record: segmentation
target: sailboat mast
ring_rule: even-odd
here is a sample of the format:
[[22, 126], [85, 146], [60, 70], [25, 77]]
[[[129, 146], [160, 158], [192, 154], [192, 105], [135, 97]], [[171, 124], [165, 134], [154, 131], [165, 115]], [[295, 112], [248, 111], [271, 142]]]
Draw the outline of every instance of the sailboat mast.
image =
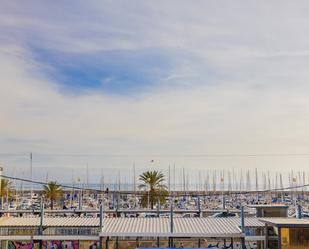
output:
[[176, 176], [176, 167], [174, 162], [173, 173], [173, 188], [175, 192], [176, 190], [176, 180], [175, 182]]
[[33, 164], [32, 160], [33, 162], [32, 153], [31, 151], [30, 156], [30, 176], [31, 186], [30, 193], [31, 197], [30, 197], [32, 201], [33, 193]]
[[133, 162], [133, 191], [136, 192], [136, 175], [135, 162]]
[[168, 190], [170, 193], [171, 189], [171, 181], [170, 183], [171, 179], [170, 170], [170, 166], [169, 164], [168, 171]]
[[258, 191], [258, 172], [256, 167], [255, 172], [255, 190]]

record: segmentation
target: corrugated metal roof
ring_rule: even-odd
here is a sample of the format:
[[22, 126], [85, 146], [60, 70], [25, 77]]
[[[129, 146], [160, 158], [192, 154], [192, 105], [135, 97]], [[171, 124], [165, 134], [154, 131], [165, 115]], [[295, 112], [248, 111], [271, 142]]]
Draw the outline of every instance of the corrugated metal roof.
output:
[[101, 236], [156, 236], [169, 237], [169, 236], [178, 237], [242, 237], [243, 235], [235, 221], [222, 218], [173, 218], [174, 228], [172, 234], [170, 230], [170, 222], [169, 218], [112, 218], [105, 220], [104, 226]]
[[290, 227], [308, 227], [309, 229], [309, 219], [305, 219], [289, 218], [260, 218], [260, 221], [271, 225], [276, 226], [285, 227], [283, 226]]
[[[251, 218], [247, 217], [249, 218], [245, 218], [245, 226], [248, 227], [264, 227], [265, 225], [265, 223], [261, 222], [260, 219], [259, 219], [255, 217], [249, 217]], [[238, 217], [232, 217], [230, 218], [225, 218], [230, 222], [234, 222], [234, 224], [240, 227], [241, 225], [241, 219]], [[219, 217], [218, 219], [220, 219]]]
[[[158, 226], [162, 232], [164, 230], [164, 226], [169, 226], [169, 218], [104, 218], [104, 225], [109, 226], [114, 230], [118, 226], [124, 229], [132, 229], [132, 223], [136, 224], [137, 227], [142, 229], [147, 228], [151, 228], [152, 225]], [[47, 227], [94, 227], [99, 226], [99, 218], [70, 217], [45, 217], [44, 220], [43, 225]], [[19, 226], [17, 227], [40, 226], [40, 217], [0, 217], [0, 227]], [[184, 223], [185, 222], [205, 222], [211, 224], [220, 224], [229, 225], [240, 226], [241, 222], [239, 217], [223, 218], [184, 218], [178, 217], [173, 220], [179, 223], [182, 219]], [[264, 226], [264, 222], [257, 218], [245, 218], [245, 226], [252, 227], [260, 227]], [[287, 220], [287, 219], [281, 219], [279, 220]], [[298, 219], [293, 219], [298, 221], [299, 223]], [[288, 219], [289, 220], [294, 220], [292, 219]]]
[[[159, 236], [166, 237], [170, 236], [179, 237], [229, 237], [227, 236], [236, 237], [243, 236], [240, 227], [241, 219], [237, 217], [233, 218], [180, 218], [180, 217], [173, 220], [174, 223], [173, 234], [170, 233], [170, 222], [169, 218], [104, 218], [104, 227], [101, 236]], [[48, 227], [99, 227], [99, 218], [66, 217], [45, 217], [44, 219], [43, 226]], [[0, 227], [38, 227], [40, 224], [40, 218], [30, 218], [2, 217], [0, 220]], [[265, 224], [256, 218], [245, 218], [245, 225], [249, 227], [263, 227]]]
[[[45, 217], [43, 222], [43, 226], [50, 227], [98, 227], [99, 225], [99, 219], [95, 218], [91, 218], [69, 217]], [[0, 219], [0, 227], [32, 227], [39, 226], [40, 224], [40, 218], [38, 217], [28, 217], [24, 218], [10, 217], [3, 217], [1, 218]]]
[[168, 234], [170, 230], [169, 225], [169, 218], [108, 218], [104, 220], [104, 230], [103, 228], [104, 233], [112, 234], [122, 236], [120, 235], [127, 236], [132, 236], [138, 234], [150, 235], [155, 234], [159, 234], [163, 235]]
[[239, 228], [235, 223], [235, 222], [228, 219], [214, 218], [176, 218], [174, 221], [174, 233], [177, 234], [206, 234], [211, 236], [212, 234], [216, 234], [216, 235], [220, 234], [224, 235], [231, 234], [239, 234], [242, 232]]
[[[240, 225], [241, 223], [240, 218], [174, 218], [174, 230], [172, 236], [179, 237], [183, 236], [194, 237], [206, 236], [211, 237], [221, 236], [227, 237], [232, 235], [236, 237], [241, 235]], [[102, 235], [107, 236], [126, 236], [124, 235], [131, 236], [141, 233], [144, 237], [148, 234], [159, 234], [167, 236], [171, 236], [169, 218], [116, 218], [112, 219], [105, 219], [104, 228]], [[249, 227], [263, 227], [266, 225], [257, 218], [245, 218], [245, 225]]]

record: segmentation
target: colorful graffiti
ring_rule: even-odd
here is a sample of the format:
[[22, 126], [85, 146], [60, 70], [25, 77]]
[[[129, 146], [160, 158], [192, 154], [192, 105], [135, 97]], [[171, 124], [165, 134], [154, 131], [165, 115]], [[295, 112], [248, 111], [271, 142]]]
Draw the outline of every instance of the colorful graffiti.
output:
[[[55, 240], [51, 241], [42, 241], [42, 249], [99, 249], [99, 241], [84, 241], [78, 242], [77, 240], [75, 241], [66, 241]], [[9, 241], [8, 244], [8, 249], [39, 249], [39, 244], [37, 240], [35, 244], [29, 241]]]
[[101, 242], [98, 241], [94, 241], [93, 243], [89, 245], [89, 249], [98, 249], [100, 245], [99, 243]]
[[42, 247], [44, 248], [42, 249], [79, 249], [79, 245], [78, 241], [63, 241], [57, 240], [55, 241], [43, 241]]
[[8, 241], [8, 249], [33, 249], [34, 245], [32, 242], [16, 241]]

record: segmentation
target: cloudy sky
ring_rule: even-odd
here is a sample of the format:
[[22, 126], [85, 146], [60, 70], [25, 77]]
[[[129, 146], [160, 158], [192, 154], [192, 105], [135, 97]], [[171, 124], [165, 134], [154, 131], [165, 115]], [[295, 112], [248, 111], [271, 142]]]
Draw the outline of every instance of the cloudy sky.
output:
[[[138, 168], [152, 167], [165, 168], [175, 163], [179, 167], [203, 169], [208, 168], [253, 168], [285, 170], [296, 169], [303, 170], [307, 168], [309, 155], [286, 155], [309, 153], [309, 35], [309, 1], [176, 1], [134, 1], [25, 1], [3, 0], [0, 6], [0, 162], [10, 173], [23, 172], [26, 176], [29, 166], [29, 153], [33, 151], [35, 172], [37, 179], [48, 173], [61, 179], [70, 176], [73, 169], [82, 172], [87, 164], [90, 169], [108, 168], [131, 169], [134, 162]], [[148, 162], [154, 159], [154, 166]]]

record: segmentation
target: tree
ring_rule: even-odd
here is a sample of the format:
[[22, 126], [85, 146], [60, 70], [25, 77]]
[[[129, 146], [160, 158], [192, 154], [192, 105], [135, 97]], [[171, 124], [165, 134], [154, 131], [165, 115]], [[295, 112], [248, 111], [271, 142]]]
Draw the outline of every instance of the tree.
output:
[[12, 186], [11, 181], [7, 180], [9, 179], [3, 179], [2, 177], [1, 182], [1, 184], [0, 197], [4, 197], [9, 196], [12, 194]]
[[143, 183], [139, 185], [139, 189], [141, 189], [145, 191], [144, 195], [142, 197], [141, 203], [143, 207], [147, 207], [149, 203], [151, 207], [152, 210], [154, 206], [154, 203], [160, 202], [160, 204], [164, 204], [166, 202], [166, 198], [168, 195], [167, 187], [162, 183], [166, 180], [165, 179], [163, 173], [156, 171], [147, 171], [145, 172], [139, 176], [139, 181], [140, 179]]
[[44, 190], [43, 190], [45, 197], [49, 199], [50, 201], [50, 206], [51, 210], [53, 210], [54, 204], [54, 202], [58, 200], [62, 197], [63, 193], [62, 187], [55, 181], [49, 181], [47, 185], [44, 185]]
[[6, 199], [7, 203], [13, 199], [13, 195], [12, 182], [8, 179], [3, 179], [2, 177], [1, 181], [0, 194], [1, 201], [0, 199], [1, 206], [0, 204], [1, 208], [2, 208], [4, 204], [4, 199]]

